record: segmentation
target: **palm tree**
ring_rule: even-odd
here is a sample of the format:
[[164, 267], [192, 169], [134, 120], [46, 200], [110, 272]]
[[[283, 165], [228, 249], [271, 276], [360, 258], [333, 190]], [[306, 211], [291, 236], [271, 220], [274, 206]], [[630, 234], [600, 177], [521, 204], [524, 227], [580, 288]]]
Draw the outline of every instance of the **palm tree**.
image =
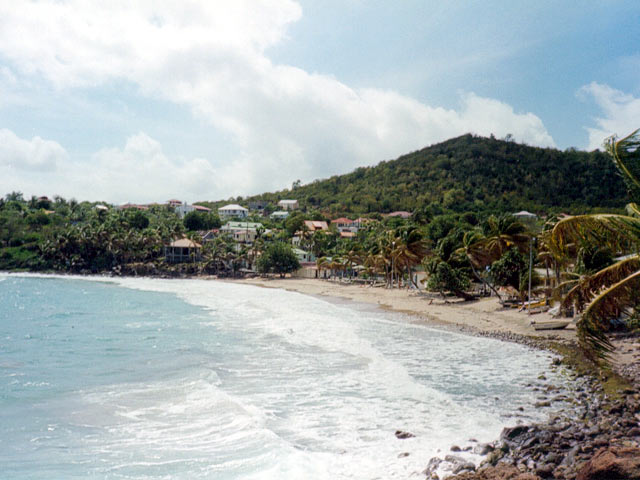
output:
[[[635, 202], [627, 205], [628, 215], [605, 214], [581, 215], [567, 218], [558, 222], [552, 230], [550, 247], [560, 256], [565, 254], [570, 246], [585, 242], [592, 245], [605, 246], [620, 254], [628, 254], [618, 258], [616, 263], [590, 275], [584, 275], [563, 299], [563, 306], [575, 305], [581, 314], [577, 324], [579, 341], [587, 353], [597, 360], [607, 361], [614, 348], [605, 333], [610, 329], [610, 321], [638, 307], [640, 286], [640, 210]], [[623, 175], [634, 200], [640, 199], [640, 128], [627, 136], [619, 140], [614, 136], [605, 140], [605, 148]]]

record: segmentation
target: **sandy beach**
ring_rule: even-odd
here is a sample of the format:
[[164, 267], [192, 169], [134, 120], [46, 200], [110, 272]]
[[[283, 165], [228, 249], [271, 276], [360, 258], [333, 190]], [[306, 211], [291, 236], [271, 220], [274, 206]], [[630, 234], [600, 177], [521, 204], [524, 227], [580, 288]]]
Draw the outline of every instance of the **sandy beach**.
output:
[[324, 280], [288, 278], [250, 278], [238, 282], [270, 288], [279, 288], [311, 295], [327, 296], [351, 300], [355, 302], [375, 305], [388, 310], [408, 314], [417, 322], [446, 325], [453, 325], [469, 329], [488, 332], [509, 332], [521, 335], [572, 340], [576, 337], [574, 325], [569, 325], [565, 330], [548, 330], [536, 331], [531, 325], [530, 321], [541, 322], [554, 320], [548, 313], [530, 315], [515, 308], [503, 308], [496, 297], [484, 298], [469, 302], [465, 302], [454, 298], [448, 298], [446, 303], [440, 295], [404, 289], [390, 289], [365, 285], [346, 284]]
[[[448, 298], [446, 303], [439, 294], [402, 289], [390, 289], [365, 285], [348, 284], [318, 279], [280, 278], [268, 278], [251, 278], [233, 281], [268, 288], [279, 288], [310, 295], [323, 296], [350, 300], [357, 303], [374, 305], [391, 311], [408, 314], [412, 321], [436, 325], [455, 326], [469, 331], [507, 333], [533, 337], [569, 341], [576, 340], [576, 331], [574, 323], [562, 330], [535, 330], [530, 321], [541, 322], [550, 321], [554, 318], [548, 313], [541, 313], [530, 315], [515, 308], [503, 308], [496, 297], [482, 298], [475, 301], [466, 302], [453, 298]], [[640, 339], [614, 339], [615, 350], [614, 361], [616, 365], [636, 377], [640, 367]]]

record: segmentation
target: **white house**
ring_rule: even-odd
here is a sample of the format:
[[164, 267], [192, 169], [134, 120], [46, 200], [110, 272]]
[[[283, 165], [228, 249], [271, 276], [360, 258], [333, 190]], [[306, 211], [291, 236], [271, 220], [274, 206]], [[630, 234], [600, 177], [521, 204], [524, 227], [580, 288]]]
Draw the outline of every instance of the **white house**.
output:
[[284, 211], [276, 211], [271, 214], [270, 217], [275, 220], [282, 220], [286, 219], [289, 215], [289, 213], [290, 212], [282, 210]]
[[248, 216], [248, 209], [236, 204], [229, 204], [218, 209], [218, 213], [221, 218], [230, 218], [234, 217], [245, 218]]
[[298, 200], [290, 199], [284, 199], [279, 201], [277, 205], [283, 209], [284, 210], [295, 210], [299, 208]]
[[236, 242], [252, 244], [257, 237], [258, 230], [263, 229], [263, 225], [261, 223], [245, 222], [228, 222], [218, 230], [222, 233], [230, 234]]
[[299, 261], [302, 264], [315, 262], [316, 258], [311, 252], [308, 252], [298, 248], [294, 248], [293, 250]]

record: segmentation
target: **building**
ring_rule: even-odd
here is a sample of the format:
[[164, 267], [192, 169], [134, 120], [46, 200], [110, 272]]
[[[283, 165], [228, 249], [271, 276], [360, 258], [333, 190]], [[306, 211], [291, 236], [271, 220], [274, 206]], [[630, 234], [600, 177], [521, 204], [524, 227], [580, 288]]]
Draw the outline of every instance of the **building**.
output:
[[231, 218], [235, 217], [242, 218], [246, 218], [248, 215], [248, 209], [236, 204], [229, 204], [225, 206], [218, 209], [218, 213], [221, 218]]
[[320, 230], [322, 230], [326, 231], [329, 229], [328, 225], [326, 221], [305, 220], [304, 223], [305, 226], [308, 231], [313, 232]]
[[350, 232], [357, 233], [357, 227], [355, 226], [355, 222], [347, 218], [342, 217], [331, 221], [332, 225], [336, 226], [337, 230], [341, 233], [346, 232]]
[[395, 211], [390, 213], [385, 215], [385, 216], [390, 217], [399, 217], [405, 219], [407, 219], [411, 217], [411, 213], [406, 211]]
[[274, 211], [269, 217], [275, 220], [282, 220], [286, 219], [289, 215], [289, 212], [287, 211]]
[[513, 216], [519, 219], [526, 220], [532, 219], [531, 220], [538, 218], [536, 217], [538, 216], [533, 213], [524, 210], [513, 214]]
[[148, 210], [148, 206], [144, 205], [140, 205], [136, 204], [126, 203], [127, 204], [120, 205], [117, 209], [124, 210], [131, 209], [135, 209], [143, 211]]
[[298, 248], [294, 248], [293, 250], [296, 256], [301, 264], [306, 264], [313, 263], [315, 266], [316, 257], [310, 252], [308, 252]]
[[290, 199], [284, 199], [279, 201], [277, 205], [284, 210], [295, 210], [299, 208], [298, 200]]
[[241, 243], [252, 244], [258, 236], [258, 232], [263, 229], [263, 225], [261, 223], [245, 222], [233, 222], [228, 222], [219, 229], [220, 233], [231, 235], [235, 242]]
[[174, 208], [179, 206], [183, 204], [184, 203], [180, 200], [176, 199], [171, 199], [166, 202], [166, 203], [169, 207], [173, 207]]
[[255, 201], [249, 203], [249, 210], [253, 211], [257, 211], [262, 212], [260, 211], [264, 210], [268, 203], [269, 202], [263, 201]]
[[197, 262], [201, 259], [201, 245], [186, 238], [181, 238], [183, 239], [175, 240], [165, 247], [165, 260], [169, 263]]

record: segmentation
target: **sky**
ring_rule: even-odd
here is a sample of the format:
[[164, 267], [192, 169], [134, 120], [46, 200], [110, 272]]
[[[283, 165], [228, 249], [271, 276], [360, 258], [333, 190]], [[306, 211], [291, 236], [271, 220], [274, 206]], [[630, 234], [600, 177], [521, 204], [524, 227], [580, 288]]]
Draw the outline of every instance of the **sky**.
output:
[[636, 0], [518, 0], [398, 0], [109, 0], [0, 0], [0, 196], [10, 192], [116, 203], [215, 200], [289, 188], [296, 179], [306, 183], [388, 160], [465, 133], [503, 138], [509, 133], [519, 142], [537, 146], [594, 150], [611, 134], [623, 136], [640, 127], [640, 3]]

